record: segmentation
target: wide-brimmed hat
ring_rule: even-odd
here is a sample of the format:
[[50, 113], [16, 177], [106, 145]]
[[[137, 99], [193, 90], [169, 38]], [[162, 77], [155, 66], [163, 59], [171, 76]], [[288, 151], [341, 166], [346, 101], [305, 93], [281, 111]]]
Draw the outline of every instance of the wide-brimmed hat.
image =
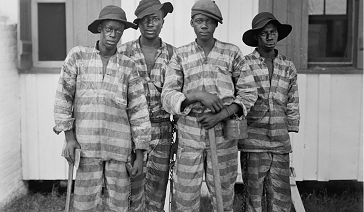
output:
[[97, 33], [101, 33], [98, 31], [98, 27], [101, 22], [105, 20], [114, 20], [122, 22], [125, 26], [124, 30], [125, 29], [132, 28], [136, 29], [136, 25], [134, 23], [128, 22], [126, 16], [125, 11], [121, 8], [117, 6], [113, 5], [110, 5], [106, 6], [100, 11], [99, 18], [94, 21], [88, 26], [88, 30], [93, 33], [95, 34]]
[[167, 14], [168, 13], [172, 13], [173, 11], [173, 6], [170, 2], [166, 2], [162, 4], [159, 0], [141, 0], [138, 5], [138, 6], [135, 11], [135, 15], [138, 17], [133, 21], [133, 23], [138, 24], [139, 20], [148, 15], [154, 14], [156, 12], [160, 10], [163, 10], [164, 12], [164, 18]]
[[196, 2], [195, 3], [191, 10], [191, 19], [194, 15], [198, 14], [202, 14], [215, 20], [221, 23], [222, 25], [222, 20], [223, 20], [221, 12], [217, 5], [216, 6], [215, 1], [207, 0], [200, 0]]
[[257, 14], [252, 21], [252, 29], [246, 31], [243, 35], [242, 39], [245, 44], [252, 47], [257, 47], [258, 43], [257, 39], [254, 39], [254, 35], [257, 34], [255, 33], [265, 27], [268, 23], [273, 22], [274, 22], [278, 32], [278, 42], [288, 36], [292, 29], [292, 26], [288, 24], [281, 24], [271, 13], [267, 12], [262, 12], [258, 14]]

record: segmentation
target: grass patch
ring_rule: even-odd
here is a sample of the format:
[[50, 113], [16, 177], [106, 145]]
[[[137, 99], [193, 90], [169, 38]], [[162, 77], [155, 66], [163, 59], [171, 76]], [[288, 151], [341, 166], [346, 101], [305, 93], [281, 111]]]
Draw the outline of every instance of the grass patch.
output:
[[60, 194], [57, 192], [53, 192], [48, 194], [44, 193], [34, 193], [30, 192], [28, 194], [17, 199], [8, 205], [4, 208], [3, 212], [18, 212], [22, 211], [31, 212], [50, 212], [63, 211], [65, 207], [66, 194]]
[[[328, 183], [310, 184], [310, 182], [305, 182], [303, 183], [298, 183], [301, 196], [306, 212], [363, 212], [363, 183], [358, 183], [356, 182], [354, 187], [346, 184], [339, 185], [342, 182], [333, 182], [331, 187]], [[66, 197], [65, 188], [59, 187], [59, 184], [53, 182], [53, 184], [50, 189], [40, 189], [39, 185], [34, 186], [38, 188], [38, 190], [33, 188], [30, 182], [29, 187], [30, 193], [15, 200], [6, 206], [2, 212], [17, 212], [21, 211], [32, 212], [50, 212], [63, 211], [65, 207], [65, 201]], [[236, 186], [236, 195], [234, 201], [234, 212], [240, 212], [241, 206], [241, 186]], [[200, 212], [211, 212], [212, 210], [211, 201], [209, 197], [203, 197], [201, 200]], [[293, 206], [291, 211], [294, 212]]]

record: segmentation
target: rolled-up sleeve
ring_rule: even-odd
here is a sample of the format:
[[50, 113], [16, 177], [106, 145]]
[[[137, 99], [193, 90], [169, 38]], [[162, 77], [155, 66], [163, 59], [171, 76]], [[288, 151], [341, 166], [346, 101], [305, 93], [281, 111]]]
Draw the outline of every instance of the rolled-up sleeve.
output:
[[73, 110], [73, 105], [75, 94], [76, 89], [77, 67], [77, 57], [76, 52], [72, 49], [69, 53], [64, 62], [62, 66], [60, 76], [57, 87], [54, 106], [54, 112], [55, 126], [53, 129], [54, 132], [58, 134], [63, 131], [66, 131], [72, 129], [74, 125]]
[[134, 69], [131, 73], [129, 77], [128, 84], [128, 92], [127, 96], [128, 100], [128, 107], [127, 112], [129, 119], [131, 129], [132, 139], [135, 149], [148, 150], [151, 137], [151, 125], [149, 116], [147, 100], [146, 99], [143, 85], [138, 73], [137, 69]]
[[234, 61], [233, 68], [233, 78], [235, 86], [235, 99], [233, 102], [240, 106], [242, 109], [243, 107], [243, 112], [244, 116], [246, 116], [256, 101], [258, 97], [257, 89], [252, 72], [248, 65], [244, 62], [242, 55], [242, 54], [239, 50], [239, 53], [235, 56]]
[[174, 55], [171, 59], [166, 71], [165, 82], [163, 87], [161, 96], [162, 100], [162, 104], [165, 111], [173, 115], [186, 115], [192, 110], [192, 105], [188, 106], [181, 111], [181, 104], [186, 98], [185, 94], [182, 93], [182, 89], [184, 80], [183, 70], [181, 64], [181, 59], [175, 52]]
[[300, 115], [299, 110], [299, 98], [297, 80], [297, 72], [293, 62], [291, 62], [290, 67], [291, 71], [290, 78], [290, 83], [288, 93], [287, 107], [286, 114], [287, 112], [288, 131], [291, 132], [298, 132], [299, 130]]

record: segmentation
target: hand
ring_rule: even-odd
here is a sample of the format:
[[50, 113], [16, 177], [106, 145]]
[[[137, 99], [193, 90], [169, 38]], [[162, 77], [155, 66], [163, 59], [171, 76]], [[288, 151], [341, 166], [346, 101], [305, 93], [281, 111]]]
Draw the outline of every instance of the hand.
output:
[[212, 113], [217, 113], [221, 111], [224, 107], [222, 100], [216, 95], [215, 94], [211, 94], [206, 92], [199, 92], [197, 95], [199, 100], [202, 104], [210, 109]]
[[129, 173], [132, 178], [136, 177], [143, 173], [143, 152], [140, 150], [136, 150], [136, 158], [134, 162], [132, 162], [131, 172]]
[[203, 127], [207, 130], [211, 129], [212, 128], [217, 124], [222, 121], [222, 118], [220, 113], [216, 114], [208, 113], [204, 113], [203, 115], [197, 118], [197, 120], [202, 126]]
[[68, 162], [70, 164], [74, 164], [75, 160], [75, 149], [81, 149], [81, 147], [79, 143], [77, 141], [73, 133], [73, 130], [70, 130], [65, 132], [66, 144], [66, 145], [63, 151], [63, 155]]

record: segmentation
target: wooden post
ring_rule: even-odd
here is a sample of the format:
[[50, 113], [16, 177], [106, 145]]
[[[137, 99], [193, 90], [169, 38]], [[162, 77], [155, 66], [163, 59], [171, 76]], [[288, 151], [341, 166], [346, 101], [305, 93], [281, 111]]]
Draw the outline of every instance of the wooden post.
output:
[[218, 160], [216, 144], [215, 133], [215, 129], [213, 128], [208, 130], [209, 131], [210, 151], [212, 163], [213, 177], [215, 188], [215, 196], [217, 204], [217, 212], [223, 212], [223, 205], [222, 194], [220, 176], [218, 164]]

